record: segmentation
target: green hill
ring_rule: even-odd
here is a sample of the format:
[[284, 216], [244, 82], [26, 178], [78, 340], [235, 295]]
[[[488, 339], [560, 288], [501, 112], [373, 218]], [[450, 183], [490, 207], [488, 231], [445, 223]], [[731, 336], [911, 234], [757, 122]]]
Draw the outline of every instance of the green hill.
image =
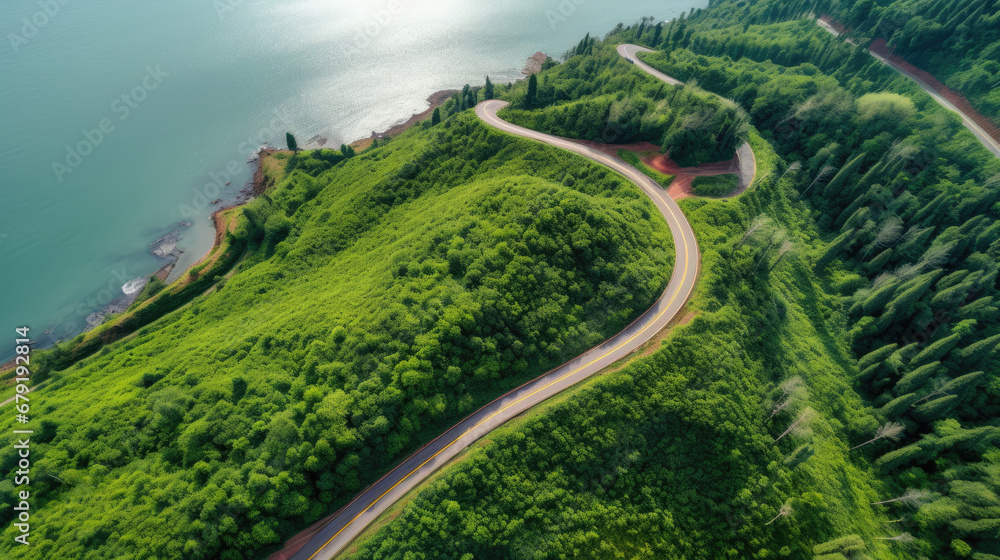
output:
[[[664, 51], [640, 57], [657, 69], [741, 104], [761, 135], [749, 134], [759, 165], [757, 185], [732, 201], [683, 200], [681, 205], [696, 231], [703, 254], [702, 276], [692, 308], [699, 316], [670, 334], [659, 349], [585, 385], [494, 434], [390, 511], [355, 546], [349, 558], [637, 558], [1000, 559], [998, 492], [1000, 381], [997, 273], [1000, 268], [1000, 164], [953, 116], [907, 80], [803, 18], [763, 24], [760, 13], [795, 19], [803, 7], [782, 11], [789, 2], [720, 2], [672, 24], [620, 26], [605, 43], [639, 43]], [[584, 68], [609, 45], [598, 42], [564, 63]], [[657, 87], [654, 79], [624, 70], [633, 92]], [[544, 127], [553, 111], [544, 109], [531, 118]], [[547, 83], [557, 92], [564, 84], [553, 76]]]
[[[479, 405], [614, 334], [654, 302], [667, 284], [674, 252], [668, 230], [650, 201], [634, 185], [602, 168], [556, 150], [493, 132], [467, 110], [432, 128], [414, 130], [380, 148], [334, 164], [318, 153], [296, 156], [295, 170], [270, 192], [248, 205], [230, 241], [249, 250], [232, 277], [218, 280], [214, 291], [66, 370], [52, 373], [53, 383], [32, 395], [33, 417], [45, 426], [32, 440], [32, 546], [16, 550], [18, 558], [257, 558], [263, 550], [344, 503], [404, 455]], [[13, 551], [12, 482], [2, 481], [4, 536], [0, 550]], [[0, 464], [9, 473], [17, 460], [6, 434]]]

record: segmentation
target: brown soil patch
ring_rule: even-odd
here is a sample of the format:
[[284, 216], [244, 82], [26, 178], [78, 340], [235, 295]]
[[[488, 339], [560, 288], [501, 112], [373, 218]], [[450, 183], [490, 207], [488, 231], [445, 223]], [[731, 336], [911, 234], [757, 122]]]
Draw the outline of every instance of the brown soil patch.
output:
[[157, 277], [160, 281], [166, 281], [170, 274], [176, 266], [176, 261], [167, 264], [159, 269], [153, 276]]
[[[277, 160], [273, 160], [268, 157], [280, 151], [275, 149], [266, 149], [260, 152], [258, 162], [257, 168], [252, 179], [251, 188], [252, 196], [256, 197], [262, 194], [269, 188], [273, 186], [274, 182], [266, 171], [265, 166], [269, 169], [277, 163]], [[215, 215], [219, 212], [213, 213], [213, 222], [215, 219]], [[216, 243], [221, 240], [217, 236]], [[279, 163], [284, 166], [284, 160]]]
[[740, 169], [739, 159], [735, 157], [729, 161], [708, 163], [694, 167], [682, 167], [665, 155], [658, 153], [647, 155], [640, 160], [645, 164], [661, 173], [676, 176], [667, 190], [669, 196], [675, 200], [697, 196], [693, 193], [692, 183], [696, 176], [709, 176], [738, 173]]
[[639, 155], [640, 161], [651, 168], [663, 174], [676, 176], [667, 189], [668, 195], [675, 200], [696, 196], [693, 193], [691, 185], [694, 177], [739, 173], [740, 169], [740, 160], [736, 157], [729, 161], [708, 163], [693, 167], [682, 167], [665, 155], [660, 153], [661, 147], [649, 142], [639, 142], [628, 144], [609, 144], [593, 141], [573, 139], [566, 139], [575, 143], [595, 149], [614, 157], [618, 157], [618, 150], [624, 150], [631, 151]]
[[667, 191], [668, 195], [674, 200], [677, 200], [694, 196], [692, 188], [692, 183], [695, 176], [689, 175], [678, 175], [671, 183]]
[[288, 560], [306, 544], [310, 538], [332, 519], [340, 510], [318, 521], [309, 527], [285, 542], [284, 548], [272, 554], [267, 560]]
[[844, 33], [849, 30], [840, 23], [834, 20], [827, 14], [822, 14], [819, 19], [821, 21], [828, 27], [833, 30], [839, 35]]
[[709, 176], [736, 173], [740, 172], [739, 161], [736, 157], [729, 161], [708, 163], [693, 167], [682, 167], [665, 155], [657, 153], [646, 157], [642, 159], [643, 163], [662, 173], [672, 175]]

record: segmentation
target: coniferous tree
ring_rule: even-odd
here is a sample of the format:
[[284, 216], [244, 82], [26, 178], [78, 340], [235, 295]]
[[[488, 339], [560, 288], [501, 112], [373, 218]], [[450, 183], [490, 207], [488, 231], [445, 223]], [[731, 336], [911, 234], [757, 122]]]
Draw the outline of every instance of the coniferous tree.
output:
[[[958, 395], [945, 395], [924, 403], [913, 409], [913, 415], [915, 419], [926, 424], [940, 419], [953, 410], [958, 403]], [[935, 391], [932, 395], [936, 396], [944, 392], [942, 387], [941, 391]]]
[[937, 361], [921, 366], [906, 374], [896, 383], [895, 387], [896, 393], [903, 394], [920, 389], [927, 381], [941, 370], [941, 362]]
[[286, 135], [286, 142], [288, 149], [292, 151], [297, 153], [299, 150], [296, 139], [292, 133], [288, 132]]
[[527, 108], [532, 108], [535, 106], [537, 99], [537, 92], [538, 88], [537, 75], [532, 74], [529, 78], [527, 94], [525, 100], [525, 104]]
[[486, 83], [484, 88], [484, 92], [485, 100], [489, 100], [494, 99], [495, 95], [494, 86], [488, 75], [486, 78]]
[[853, 158], [841, 168], [831, 181], [826, 186], [823, 192], [823, 197], [827, 199], [835, 198], [841, 188], [846, 182], [850, 176], [854, 174], [865, 158], [866, 154], [863, 152]]
[[651, 47], [656, 48], [660, 41], [662, 35], [663, 27], [662, 22], [657, 24], [654, 33], [651, 43]]

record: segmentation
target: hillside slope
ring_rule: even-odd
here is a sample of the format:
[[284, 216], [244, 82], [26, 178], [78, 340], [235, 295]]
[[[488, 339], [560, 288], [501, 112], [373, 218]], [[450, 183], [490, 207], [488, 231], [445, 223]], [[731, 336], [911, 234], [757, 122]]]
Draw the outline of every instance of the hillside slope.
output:
[[[467, 112], [459, 112], [438, 126], [416, 129], [382, 147], [331, 166], [326, 154], [306, 154], [281, 184], [246, 207], [233, 239], [251, 248], [233, 277], [218, 281], [217, 290], [68, 369], [53, 374], [54, 382], [33, 394], [34, 416], [45, 426], [33, 440], [32, 512], [41, 520], [19, 558], [257, 558], [268, 547], [341, 504], [401, 456], [474, 407], [617, 332], [657, 298], [670, 278], [673, 250], [668, 231], [649, 202], [633, 185], [596, 165], [492, 132]], [[0, 549], [10, 553], [13, 541], [11, 484], [1, 482], [6, 530]], [[0, 464], [8, 472], [17, 460], [6, 436]]]
[[[678, 328], [650, 355], [602, 377], [490, 438], [394, 510], [355, 546], [349, 558], [811, 558], [829, 560], [928, 558], [992, 560], [1000, 556], [996, 444], [1000, 443], [1000, 376], [997, 281], [1000, 255], [1000, 165], [956, 119], [907, 80], [817, 28], [810, 18], [751, 26], [753, 11], [780, 11], [785, 2], [722, 2], [669, 25], [619, 27], [606, 41], [640, 43], [664, 52], [641, 57], [654, 68], [742, 104], [760, 135], [749, 135], [760, 165], [760, 183], [732, 201], [682, 200], [703, 251], [703, 281], [692, 304], [700, 313], [689, 325]], [[568, 115], [545, 110], [521, 117], [543, 125]], [[588, 67], [589, 49], [565, 63]], [[552, 90], [572, 91], [553, 79]]]

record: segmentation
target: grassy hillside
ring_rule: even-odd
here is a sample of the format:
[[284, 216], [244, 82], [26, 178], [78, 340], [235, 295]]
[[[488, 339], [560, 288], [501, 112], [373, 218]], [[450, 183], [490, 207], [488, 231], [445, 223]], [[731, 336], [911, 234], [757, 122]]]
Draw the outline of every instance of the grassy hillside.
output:
[[[13, 543], [11, 479], [0, 482], [4, 535], [0, 549], [19, 558], [257, 558], [282, 539], [338, 507], [404, 455], [482, 403], [617, 332], [658, 298], [670, 277], [673, 254], [669, 231], [650, 202], [635, 186], [597, 166], [546, 147], [495, 133], [465, 110], [436, 126], [415, 130], [375, 150], [342, 161], [322, 153], [297, 156], [294, 170], [271, 191], [245, 207], [228, 241], [247, 250], [232, 277], [215, 279], [215, 290], [64, 371], [51, 372], [52, 383], [32, 395], [34, 423], [31, 488], [33, 524], [30, 549]], [[4, 435], [0, 466], [8, 473], [16, 462], [9, 435]], [[3, 432], [10, 435], [12, 415], [5, 416]]]
[[682, 206], [696, 229], [704, 256], [694, 321], [668, 336], [661, 348], [501, 432], [440, 475], [355, 548], [351, 558], [814, 558], [823, 560], [929, 558], [992, 560], [1000, 557], [997, 451], [1000, 442], [997, 283], [1000, 252], [1000, 165], [955, 118], [903, 78], [806, 21], [750, 26], [750, 13], [778, 3], [719, 2], [691, 18], [658, 28], [647, 23], [617, 30], [608, 41], [641, 43], [667, 51], [642, 58], [665, 72], [742, 104], [762, 136], [749, 135], [760, 165], [757, 185], [731, 201], [684, 200]]
[[[646, 354], [495, 432], [417, 492], [350, 553], [354, 558], [702, 558], [854, 560], [1000, 558], [1000, 357], [1000, 163], [949, 113], [909, 81], [817, 27], [784, 0], [722, 1], [668, 25], [619, 26], [605, 41], [587, 38], [534, 81], [497, 92], [513, 103], [512, 120], [572, 135], [618, 141], [678, 138], [693, 159], [746, 137], [757, 154], [758, 179], [735, 200], [682, 200], [704, 255], [691, 320]], [[63, 371], [52, 372], [53, 383], [35, 394], [32, 487], [38, 520], [26, 558], [257, 558], [295, 530], [334, 510], [405, 455], [476, 406], [613, 333], [653, 301], [669, 278], [673, 250], [666, 227], [638, 190], [608, 171], [560, 151], [494, 132], [467, 111], [485, 92], [466, 88], [442, 108], [443, 119], [354, 158], [327, 151], [299, 155], [281, 183], [242, 211], [222, 253], [239, 262], [232, 277], [197, 275], [214, 290]], [[612, 47], [623, 41], [663, 50], [642, 59], [690, 85], [671, 89], [618, 59]], [[12, 519], [10, 481], [2, 481], [3, 522]], [[10, 472], [16, 458], [4, 435], [0, 467]], [[0, 549], [9, 553], [14, 529], [7, 527]]]

